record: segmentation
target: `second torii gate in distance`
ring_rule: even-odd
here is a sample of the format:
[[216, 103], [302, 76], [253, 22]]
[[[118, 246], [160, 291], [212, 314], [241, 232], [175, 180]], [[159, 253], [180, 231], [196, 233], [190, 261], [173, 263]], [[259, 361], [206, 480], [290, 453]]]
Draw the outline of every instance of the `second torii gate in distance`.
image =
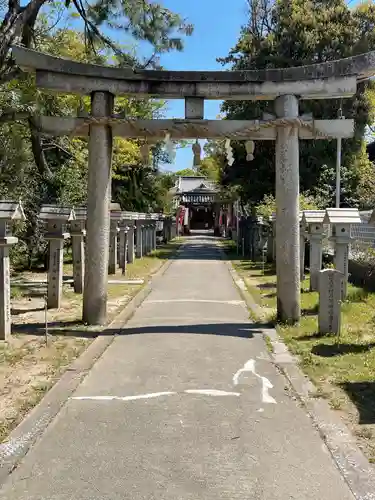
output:
[[[299, 139], [350, 138], [354, 132], [354, 120], [315, 120], [309, 116], [299, 116], [298, 103], [300, 99], [349, 98], [357, 92], [357, 82], [368, 78], [375, 73], [375, 52], [342, 60], [302, 67], [254, 71], [161, 71], [106, 67], [70, 61], [14, 46], [13, 55], [20, 68], [36, 72], [37, 87], [60, 92], [91, 95], [91, 115], [87, 117], [38, 117], [37, 122], [41, 133], [53, 135], [76, 135], [89, 137], [89, 151], [87, 241], [87, 269], [85, 280], [83, 320], [90, 324], [102, 324], [106, 320], [108, 243], [109, 228], [108, 205], [110, 201], [112, 137], [141, 138], [151, 141], [164, 139], [168, 133], [171, 140], [208, 138], [242, 140], [276, 140], [276, 202], [277, 206], [276, 227], [277, 303], [279, 320], [290, 322], [299, 321], [300, 315], [299, 201]], [[185, 118], [178, 120], [140, 120], [113, 116], [114, 98], [117, 94], [137, 98], [185, 99]], [[275, 116], [268, 115], [262, 120], [243, 121], [231, 120], [204, 120], [204, 99], [275, 100]]]

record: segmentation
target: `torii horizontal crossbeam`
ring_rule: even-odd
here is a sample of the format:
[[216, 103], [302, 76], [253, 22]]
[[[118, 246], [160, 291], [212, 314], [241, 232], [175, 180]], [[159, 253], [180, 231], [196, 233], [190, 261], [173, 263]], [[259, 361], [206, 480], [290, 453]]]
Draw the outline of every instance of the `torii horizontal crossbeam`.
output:
[[57, 136], [78, 136], [85, 137], [89, 135], [89, 124], [101, 124], [106, 123], [111, 124], [113, 135], [126, 138], [146, 138], [152, 140], [163, 140], [168, 132], [173, 140], [188, 139], [222, 139], [227, 138], [235, 140], [276, 140], [276, 127], [292, 125], [299, 127], [299, 139], [315, 139], [348, 138], [354, 136], [354, 120], [350, 119], [316, 120], [305, 120], [299, 119], [293, 120], [279, 119], [271, 120], [193, 120], [189, 119], [139, 120], [112, 118], [99, 119], [40, 116], [35, 119], [39, 130], [46, 135]]
[[187, 97], [200, 97], [208, 99], [259, 100], [271, 100], [281, 95], [295, 95], [302, 99], [350, 97], [355, 94], [357, 83], [375, 74], [375, 51], [340, 60], [305, 66], [291, 68], [239, 71], [168, 71], [142, 70], [130, 67], [118, 68], [81, 63], [60, 58], [16, 46], [11, 50], [18, 66], [26, 70], [36, 72], [37, 87], [69, 93], [87, 94], [97, 91], [109, 92], [115, 95], [129, 95], [140, 98], [149, 97], [180, 99]]

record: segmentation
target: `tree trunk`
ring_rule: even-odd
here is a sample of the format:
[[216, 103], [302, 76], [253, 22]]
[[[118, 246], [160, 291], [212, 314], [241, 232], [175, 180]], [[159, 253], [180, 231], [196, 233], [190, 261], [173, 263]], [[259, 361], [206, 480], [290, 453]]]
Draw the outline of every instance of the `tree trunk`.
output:
[[9, 73], [13, 72], [13, 65], [9, 58], [10, 52], [12, 45], [22, 42], [26, 43], [29, 47], [31, 42], [30, 32], [33, 28], [40, 8], [50, 0], [31, 0], [26, 6], [20, 7], [20, 0], [9, 0], [8, 5], [8, 9], [0, 26], [0, 82]]

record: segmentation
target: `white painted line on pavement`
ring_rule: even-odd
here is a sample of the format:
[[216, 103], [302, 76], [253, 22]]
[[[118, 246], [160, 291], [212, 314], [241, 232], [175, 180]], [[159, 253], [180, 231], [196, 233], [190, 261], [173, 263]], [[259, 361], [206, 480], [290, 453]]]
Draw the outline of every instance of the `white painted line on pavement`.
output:
[[240, 375], [246, 372], [251, 372], [257, 377], [261, 379], [262, 383], [262, 402], [276, 404], [276, 400], [269, 394], [269, 389], [273, 389], [273, 386], [269, 379], [258, 374], [255, 370], [255, 359], [251, 359], [245, 363], [243, 367], [236, 372], [233, 377], [233, 385], [239, 385], [239, 379]]
[[227, 301], [223, 300], [219, 300], [199, 299], [163, 299], [159, 300], [147, 300], [144, 302], [148, 304], [157, 303], [184, 303], [188, 302], [195, 303], [215, 303], [219, 304], [238, 305], [244, 305], [245, 303], [244, 301], [238, 300], [231, 300]]
[[178, 394], [175, 392], [156, 392], [158, 393], [153, 393], [122, 397], [116, 396], [82, 396], [72, 397], [69, 399], [78, 400], [85, 400], [106, 401], [116, 400], [123, 401], [129, 401], [143, 399], [147, 399], [170, 395]]
[[200, 389], [195, 390], [191, 389], [193, 390], [186, 390], [183, 392], [190, 394], [199, 394], [213, 396], [235, 396], [239, 397], [241, 394], [237, 392], [232, 392], [219, 390], [211, 389], [206, 389], [198, 390]]
[[[75, 400], [79, 400], [83, 401], [85, 400], [98, 401], [129, 401], [155, 398], [165, 396], [174, 395], [179, 394], [176, 392], [159, 392], [155, 393], [152, 393], [121, 397], [119, 396], [74, 396], [69, 399]], [[235, 396], [239, 397], [241, 395], [239, 392], [235, 392], [212, 389], [198, 389], [196, 390], [193, 389], [189, 390], [184, 390], [183, 393], [192, 394], [198, 394], [210, 396]]]

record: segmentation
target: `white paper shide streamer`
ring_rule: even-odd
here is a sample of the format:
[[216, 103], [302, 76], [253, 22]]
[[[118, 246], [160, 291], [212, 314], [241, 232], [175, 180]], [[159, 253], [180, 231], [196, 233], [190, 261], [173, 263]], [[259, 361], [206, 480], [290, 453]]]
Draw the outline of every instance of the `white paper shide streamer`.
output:
[[225, 144], [226, 157], [228, 162], [229, 166], [232, 166], [234, 162], [233, 152], [230, 139], [226, 139]]

